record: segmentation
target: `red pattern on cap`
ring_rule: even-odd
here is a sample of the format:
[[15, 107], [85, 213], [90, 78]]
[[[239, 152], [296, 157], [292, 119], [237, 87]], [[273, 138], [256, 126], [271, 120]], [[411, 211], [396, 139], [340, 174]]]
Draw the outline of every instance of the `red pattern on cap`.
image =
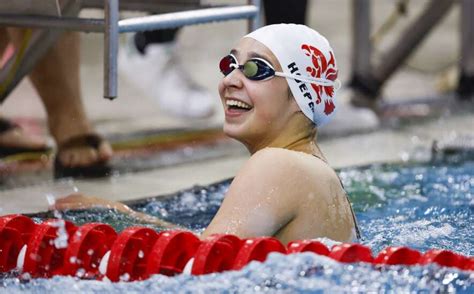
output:
[[[303, 44], [301, 48], [304, 52], [306, 56], [310, 56], [312, 61], [313, 67], [309, 66], [305, 69], [312, 77], [317, 78], [324, 78], [328, 80], [335, 81], [337, 78], [338, 72], [335, 65], [335, 59], [333, 54], [330, 50], [330, 58], [329, 63], [321, 51], [315, 47], [307, 44]], [[331, 114], [335, 108], [334, 102], [332, 100], [334, 93], [334, 86], [324, 86], [313, 83], [312, 82], [311, 86], [316, 93], [317, 97], [315, 102], [318, 106], [322, 101], [322, 97], [323, 91], [329, 98], [324, 100], [324, 113], [327, 115]]]

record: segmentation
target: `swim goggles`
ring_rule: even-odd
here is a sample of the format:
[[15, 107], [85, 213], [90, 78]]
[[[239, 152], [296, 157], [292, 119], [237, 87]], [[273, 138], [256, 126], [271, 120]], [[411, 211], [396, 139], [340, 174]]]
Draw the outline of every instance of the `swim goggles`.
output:
[[264, 59], [255, 57], [248, 60], [243, 64], [239, 66], [237, 59], [233, 54], [229, 54], [221, 59], [219, 66], [221, 72], [226, 76], [230, 74], [235, 69], [239, 69], [248, 80], [259, 81], [269, 79], [275, 76], [285, 77], [288, 78], [309, 83], [314, 83], [323, 86], [337, 86], [337, 90], [340, 86], [339, 80], [333, 81], [327, 79], [315, 78], [307, 76], [303, 76], [276, 71], [269, 62]]

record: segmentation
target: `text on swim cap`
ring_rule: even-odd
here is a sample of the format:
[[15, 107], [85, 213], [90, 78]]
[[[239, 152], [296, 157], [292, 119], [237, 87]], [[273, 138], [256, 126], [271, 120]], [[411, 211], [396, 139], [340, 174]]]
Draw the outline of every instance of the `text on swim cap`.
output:
[[[305, 98], [306, 97], [310, 102], [307, 104], [314, 113], [314, 103], [311, 101], [313, 100], [310, 92], [309, 92], [307, 87], [305, 83], [303, 83], [299, 80], [295, 79], [295, 81], [298, 85], [299, 83], [299, 89]], [[291, 73], [292, 74], [299, 75], [300, 77], [301, 73], [299, 71], [298, 67], [297, 67], [295, 62], [293, 62], [287, 65], [287, 66]], [[316, 101], [317, 104], [321, 103], [317, 101]]]

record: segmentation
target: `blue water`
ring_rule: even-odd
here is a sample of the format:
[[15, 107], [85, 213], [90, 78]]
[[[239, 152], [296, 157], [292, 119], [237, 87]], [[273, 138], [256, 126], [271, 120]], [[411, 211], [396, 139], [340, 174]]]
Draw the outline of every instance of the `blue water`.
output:
[[[387, 246], [404, 245], [423, 251], [433, 248], [448, 249], [466, 255], [473, 255], [474, 247], [473, 223], [474, 219], [474, 160], [453, 164], [434, 164], [377, 165], [339, 170], [339, 174], [353, 204], [363, 235], [362, 243], [371, 247], [374, 255]], [[287, 256], [273, 253], [265, 263], [252, 263], [242, 270], [196, 277], [183, 275], [171, 278], [157, 275], [146, 281], [127, 283], [112, 283], [93, 281], [81, 281], [68, 277], [57, 277], [47, 280], [41, 279], [22, 281], [15, 278], [3, 278], [0, 289], [7, 292], [22, 291], [34, 293], [50, 292], [55, 293], [63, 292], [65, 288], [70, 292], [83, 293], [123, 292], [140, 293], [144, 291], [167, 292], [265, 292], [301, 293], [312, 292], [419, 292], [474, 293], [474, 273], [460, 271], [453, 268], [442, 268], [435, 265], [407, 267], [376, 267], [366, 264], [341, 264], [324, 257], [307, 253]], [[172, 196], [135, 205], [134, 208], [199, 231], [206, 227], [217, 210], [229, 185], [230, 180], [206, 187], [195, 187]], [[63, 217], [79, 224], [92, 221], [99, 221], [109, 223], [119, 230], [134, 223], [130, 218], [112, 211], [90, 212], [66, 212]]]

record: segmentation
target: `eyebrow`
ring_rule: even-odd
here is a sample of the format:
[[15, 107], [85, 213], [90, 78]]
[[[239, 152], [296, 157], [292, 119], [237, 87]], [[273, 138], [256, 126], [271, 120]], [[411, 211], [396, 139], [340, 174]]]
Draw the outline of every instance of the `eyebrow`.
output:
[[[251, 51], [247, 54], [251, 57], [249, 58], [260, 58], [266, 60], [270, 65], [274, 66], [273, 64], [267, 56], [263, 55], [260, 54], [253, 51]], [[229, 54], [238, 55], [239, 51], [236, 49], [232, 49]]]

